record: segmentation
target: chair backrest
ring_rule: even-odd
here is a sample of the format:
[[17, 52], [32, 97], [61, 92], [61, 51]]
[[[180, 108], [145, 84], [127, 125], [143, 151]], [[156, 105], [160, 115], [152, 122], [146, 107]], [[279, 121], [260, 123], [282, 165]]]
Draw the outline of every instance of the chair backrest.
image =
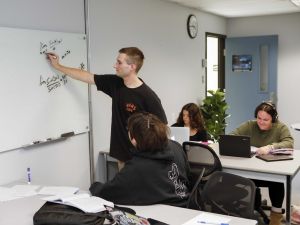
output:
[[253, 219], [255, 218], [254, 213], [255, 195], [256, 191], [256, 187], [253, 181], [247, 178], [232, 174], [220, 171], [217, 171], [210, 176], [203, 189], [202, 196], [205, 203], [205, 210], [211, 212], [240, 217]]
[[206, 180], [213, 172], [222, 170], [222, 165], [219, 158], [213, 149], [207, 145], [201, 143], [188, 141], [183, 143], [183, 149], [187, 156], [191, 169], [192, 174], [197, 175], [201, 174], [202, 169], [205, 168], [205, 170], [203, 176], [203, 180]]
[[217, 155], [212, 148], [207, 145], [200, 143], [196, 142], [192, 142], [183, 142], [183, 149], [187, 156], [191, 170], [190, 183], [192, 187], [188, 201], [187, 208], [195, 209], [204, 210], [203, 202], [201, 196], [201, 190], [204, 185], [206, 181], [213, 172], [222, 170], [222, 166], [220, 161]]

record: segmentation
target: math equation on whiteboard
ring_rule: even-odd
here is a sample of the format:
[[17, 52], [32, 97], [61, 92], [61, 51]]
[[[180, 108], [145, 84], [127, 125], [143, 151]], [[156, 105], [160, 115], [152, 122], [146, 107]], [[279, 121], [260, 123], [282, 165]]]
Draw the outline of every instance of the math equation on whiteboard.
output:
[[44, 76], [40, 76], [40, 86], [45, 86], [48, 90], [49, 93], [57, 88], [62, 86], [66, 84], [68, 80], [65, 74], [63, 75], [56, 74], [50, 77], [44, 78], [42, 77]]
[[[71, 50], [69, 49], [64, 49], [63, 43], [63, 39], [61, 38], [55, 38], [45, 42], [40, 42], [39, 48], [40, 50], [40, 54], [43, 55], [49, 52], [55, 52], [63, 60], [70, 56], [71, 56]], [[45, 87], [48, 91], [49, 92], [53, 92], [54, 90], [67, 84], [68, 80], [66, 74], [55, 74], [53, 75], [44, 76], [40, 75], [40, 79], [39, 82], [40, 86]], [[82, 62], [79, 67], [81, 70], [85, 69], [85, 64]], [[55, 51], [59, 50], [57, 49], [60, 49], [61, 54]]]

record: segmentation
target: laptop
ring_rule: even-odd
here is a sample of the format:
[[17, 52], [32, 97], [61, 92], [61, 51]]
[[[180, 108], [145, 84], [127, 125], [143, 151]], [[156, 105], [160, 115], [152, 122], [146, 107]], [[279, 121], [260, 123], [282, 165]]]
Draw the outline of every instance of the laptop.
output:
[[220, 135], [219, 144], [219, 151], [220, 155], [231, 156], [239, 157], [250, 158], [255, 155], [255, 152], [251, 152], [250, 138], [249, 136], [237, 135]]
[[190, 135], [190, 129], [186, 127], [169, 127], [170, 129], [170, 139], [176, 141], [182, 145], [183, 142], [188, 141], [189, 141]]

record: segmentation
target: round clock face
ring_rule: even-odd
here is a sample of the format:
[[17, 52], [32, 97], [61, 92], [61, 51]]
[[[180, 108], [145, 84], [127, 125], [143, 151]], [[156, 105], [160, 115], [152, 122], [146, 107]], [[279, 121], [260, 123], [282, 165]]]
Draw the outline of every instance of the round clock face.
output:
[[188, 34], [190, 37], [191, 38], [195, 38], [197, 36], [198, 28], [198, 24], [197, 19], [195, 15], [189, 15], [187, 22], [187, 28]]

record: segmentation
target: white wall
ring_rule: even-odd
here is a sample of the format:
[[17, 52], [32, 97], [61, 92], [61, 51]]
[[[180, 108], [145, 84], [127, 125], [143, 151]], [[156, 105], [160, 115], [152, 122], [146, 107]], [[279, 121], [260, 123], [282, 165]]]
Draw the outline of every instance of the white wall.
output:
[[[300, 30], [299, 26], [300, 18], [300, 13], [294, 13], [283, 15], [271, 16], [251, 17], [245, 18], [229, 19], [227, 25], [227, 33], [228, 37], [265, 35], [278, 34], [279, 38], [278, 47], [278, 104], [277, 106], [280, 119], [287, 124], [290, 125], [296, 122], [300, 122], [300, 111], [299, 96], [300, 72], [300, 46], [299, 42], [300, 38]], [[298, 173], [293, 182], [293, 202], [299, 205], [300, 203], [300, 176]], [[300, 132], [292, 130], [291, 131], [295, 139], [295, 148], [300, 150]]]
[[[142, 49], [145, 55], [145, 64], [138, 75], [157, 93], [161, 100], [170, 124], [174, 123], [183, 105], [189, 102], [201, 102], [205, 94], [205, 82], [202, 84], [202, 77], [205, 76], [205, 71], [201, 65], [201, 61], [205, 56], [205, 32], [211, 32], [225, 34], [225, 19], [171, 3], [158, 0], [90, 0], [90, 27], [91, 71], [98, 74], [109, 73], [114, 73], [113, 65], [120, 48], [130, 46], [136, 46]], [[108, 151], [110, 132], [110, 122], [111, 110], [110, 99], [102, 93], [97, 92], [94, 87], [92, 95], [94, 130], [95, 162], [97, 167], [98, 151]], [[192, 13], [197, 16], [199, 23], [199, 33], [196, 39], [190, 39], [188, 36], [186, 26], [188, 15]]]
[[[73, 185], [84, 189], [88, 188], [90, 184], [88, 138], [88, 134], [86, 133], [68, 139], [64, 141], [40, 146], [25, 150], [21, 149], [0, 153], [0, 185], [17, 180], [26, 179], [26, 168], [31, 166], [33, 182], [41, 184], [56, 185]], [[45, 30], [52, 31], [84, 33], [84, 0], [53, 0], [49, 1], [31, 0], [22, 1], [16, 0], [0, 0], [0, 27], [7, 27]], [[7, 118], [12, 120], [14, 118]]]
[[[125, 46], [138, 46], [145, 52], [146, 60], [140, 74], [141, 78], [158, 94], [162, 101], [170, 124], [174, 122], [182, 106], [188, 102], [200, 102], [203, 98], [205, 89], [202, 80], [205, 71], [201, 66], [201, 59], [205, 57], [205, 32], [225, 33], [225, 19], [174, 4], [156, 0], [89, 0], [90, 8], [89, 24], [90, 28], [90, 68], [93, 73], [114, 73], [113, 65], [119, 49]], [[67, 141], [38, 147], [26, 151], [22, 149], [5, 152], [0, 154], [0, 171], [7, 171], [0, 176], [0, 185], [16, 180], [25, 178], [28, 165], [32, 168], [33, 180], [38, 183], [53, 184], [75, 185], [86, 189], [89, 185], [88, 135], [84, 134], [68, 139]], [[0, 26], [9, 27], [67, 32], [84, 33], [84, 0], [55, 0], [49, 1], [29, 0], [25, 2], [14, 0], [0, 0]], [[110, 132], [111, 103], [108, 97], [98, 92], [93, 87], [92, 102], [94, 127], [95, 163], [96, 178], [102, 171], [103, 166], [98, 163], [98, 151], [103, 150], [108, 151]], [[199, 33], [197, 38], [192, 40], [188, 37], [186, 29], [186, 21], [189, 13], [194, 13], [199, 19]]]

